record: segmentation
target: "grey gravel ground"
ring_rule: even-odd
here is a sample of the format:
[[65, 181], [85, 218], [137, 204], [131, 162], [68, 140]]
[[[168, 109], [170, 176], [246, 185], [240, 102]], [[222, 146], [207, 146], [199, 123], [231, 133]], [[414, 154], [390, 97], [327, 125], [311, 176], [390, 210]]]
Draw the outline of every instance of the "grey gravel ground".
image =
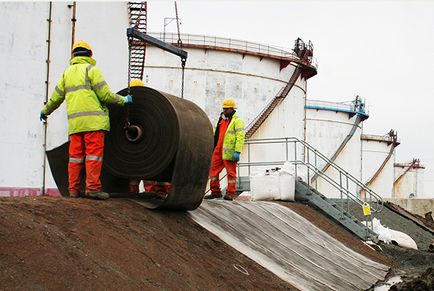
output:
[[[375, 217], [380, 220], [381, 224], [384, 226], [394, 230], [403, 232], [407, 234], [417, 243], [418, 249], [424, 251], [428, 250], [429, 246], [434, 240], [434, 234], [426, 230], [415, 223], [409, 219], [391, 210], [386, 207], [384, 207], [381, 212], [375, 214]], [[350, 207], [350, 213], [354, 216], [361, 221], [363, 220], [363, 213], [359, 205], [351, 204]], [[344, 207], [347, 208], [346, 204]]]
[[[434, 268], [434, 253], [428, 251], [429, 245], [434, 241], [434, 237], [433, 233], [423, 228], [409, 219], [385, 207], [380, 213], [376, 213], [375, 217], [380, 220], [381, 224], [384, 226], [394, 230], [403, 232], [409, 235], [416, 243], [418, 247], [418, 250], [408, 249], [391, 244], [379, 243], [380, 246], [383, 253], [393, 261], [390, 271], [385, 281], [390, 278], [396, 276], [400, 276], [404, 282], [414, 281], [416, 277], [418, 277], [425, 273], [430, 268]], [[358, 205], [350, 205], [350, 213], [360, 220], [363, 220], [363, 216], [362, 211]], [[409, 289], [395, 289], [398, 290], [411, 290]], [[377, 285], [382, 285], [379, 281]]]
[[382, 225], [391, 229], [403, 232], [409, 235], [415, 241], [417, 245], [419, 250], [428, 250], [429, 245], [434, 241], [434, 235], [428, 231], [419, 226], [412, 221], [404, 217], [385, 207], [381, 212], [376, 215], [376, 218], [379, 219]]

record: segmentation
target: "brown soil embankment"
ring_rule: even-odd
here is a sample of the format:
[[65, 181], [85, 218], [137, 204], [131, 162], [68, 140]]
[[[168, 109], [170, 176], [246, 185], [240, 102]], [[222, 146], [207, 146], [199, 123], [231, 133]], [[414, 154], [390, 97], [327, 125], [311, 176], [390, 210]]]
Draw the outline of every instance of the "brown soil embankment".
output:
[[[68, 290], [72, 289], [87, 290], [151, 290], [155, 289], [178, 290], [226, 290], [230, 289], [245, 290], [285, 290], [294, 288], [270, 272], [228, 246], [219, 239], [193, 222], [185, 212], [164, 212], [150, 211], [131, 201], [124, 199], [114, 199], [106, 201], [42, 197], [27, 197], [23, 198], [0, 198], [0, 289], [6, 290], [13, 289], [23, 290], [44, 289]], [[247, 270], [248, 275], [236, 270]]]

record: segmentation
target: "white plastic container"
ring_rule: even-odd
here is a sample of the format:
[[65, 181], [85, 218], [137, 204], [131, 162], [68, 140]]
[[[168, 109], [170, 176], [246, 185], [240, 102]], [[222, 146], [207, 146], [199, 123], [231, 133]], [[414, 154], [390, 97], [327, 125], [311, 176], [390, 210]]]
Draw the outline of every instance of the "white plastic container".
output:
[[280, 171], [274, 171], [269, 170], [264, 173], [260, 173], [250, 177], [250, 182], [251, 194], [252, 200], [273, 200], [294, 201], [295, 193], [295, 183], [294, 168], [292, 164], [288, 162], [286, 162]]
[[279, 185], [280, 187], [279, 178], [279, 173], [272, 173], [268, 174], [262, 173], [264, 174], [258, 174], [250, 177], [250, 185], [252, 200], [276, 200], [280, 199], [280, 192]]
[[279, 172], [279, 184], [280, 200], [287, 201], [295, 201], [295, 176], [290, 173], [283, 170]]

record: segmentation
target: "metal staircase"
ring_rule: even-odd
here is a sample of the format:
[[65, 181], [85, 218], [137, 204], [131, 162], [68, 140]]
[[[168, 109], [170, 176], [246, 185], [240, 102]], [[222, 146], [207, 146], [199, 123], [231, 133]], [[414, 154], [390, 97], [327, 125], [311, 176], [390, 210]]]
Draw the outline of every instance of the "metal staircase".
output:
[[350, 202], [344, 203], [335, 201], [326, 197], [314, 188], [309, 186], [304, 181], [297, 180], [295, 186], [295, 195], [297, 201], [306, 201], [307, 203], [320, 209], [359, 237], [363, 240], [371, 240], [376, 241], [376, 235], [371, 228], [367, 227], [365, 223], [363, 223], [353, 216], [350, 210]]
[[[319, 208], [352, 232], [364, 240], [375, 240], [376, 236], [372, 229], [371, 222], [376, 213], [380, 212], [383, 207], [383, 201], [381, 197], [356, 178], [336, 164], [331, 160], [307, 143], [294, 137], [286, 138], [262, 139], [247, 140], [243, 157], [247, 157], [247, 161], [244, 160], [238, 164], [238, 169], [237, 188], [244, 191], [250, 190], [250, 182], [249, 178], [252, 173], [253, 169], [261, 169], [277, 167], [283, 165], [286, 161], [290, 161], [295, 167], [296, 185], [296, 200], [304, 201]], [[329, 199], [315, 188], [318, 183], [312, 183], [312, 179], [314, 175], [326, 182], [339, 193], [338, 198], [339, 203]], [[282, 145], [280, 151], [272, 150], [272, 157], [265, 157], [260, 161], [255, 155], [255, 151], [261, 146], [268, 146]], [[328, 168], [335, 169], [335, 177], [328, 173], [324, 172], [321, 165], [328, 164]], [[371, 211], [369, 215], [363, 215], [364, 209], [368, 206]], [[354, 217], [365, 217], [365, 222], [359, 221]], [[361, 190], [366, 194], [362, 197], [358, 194]]]
[[[295, 69], [290, 79], [287, 84], [283, 87], [279, 91], [276, 96], [271, 99], [271, 100], [258, 115], [246, 128], [246, 139], [251, 138], [253, 134], [254, 134], [273, 111], [285, 98], [293, 87], [298, 78], [303, 75], [304, 69], [304, 65], [297, 64]], [[294, 51], [300, 59], [303, 64], [309, 65], [311, 64], [313, 52], [313, 47], [311, 42], [307, 47], [301, 39], [297, 39], [295, 46]]]
[[[146, 43], [135, 38], [133, 39], [129, 39], [130, 52], [131, 56], [130, 61], [130, 79], [138, 79], [142, 80], [143, 78], [146, 49]], [[143, 33], [147, 33], [147, 5], [146, 1], [141, 2], [128, 2], [128, 9], [130, 27], [131, 25]]]

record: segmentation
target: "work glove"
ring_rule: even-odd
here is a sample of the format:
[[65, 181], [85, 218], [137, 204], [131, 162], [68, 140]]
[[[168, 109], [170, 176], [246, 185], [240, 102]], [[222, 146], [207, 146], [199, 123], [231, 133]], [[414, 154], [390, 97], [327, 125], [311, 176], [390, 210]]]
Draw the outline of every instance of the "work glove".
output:
[[42, 121], [46, 121], [47, 119], [47, 115], [41, 111], [40, 114], [40, 120]]
[[132, 96], [130, 95], [125, 96], [123, 97], [124, 101], [124, 104], [129, 104], [133, 103], [132, 98]]
[[233, 160], [234, 162], [238, 162], [240, 158], [240, 152], [234, 152]]

